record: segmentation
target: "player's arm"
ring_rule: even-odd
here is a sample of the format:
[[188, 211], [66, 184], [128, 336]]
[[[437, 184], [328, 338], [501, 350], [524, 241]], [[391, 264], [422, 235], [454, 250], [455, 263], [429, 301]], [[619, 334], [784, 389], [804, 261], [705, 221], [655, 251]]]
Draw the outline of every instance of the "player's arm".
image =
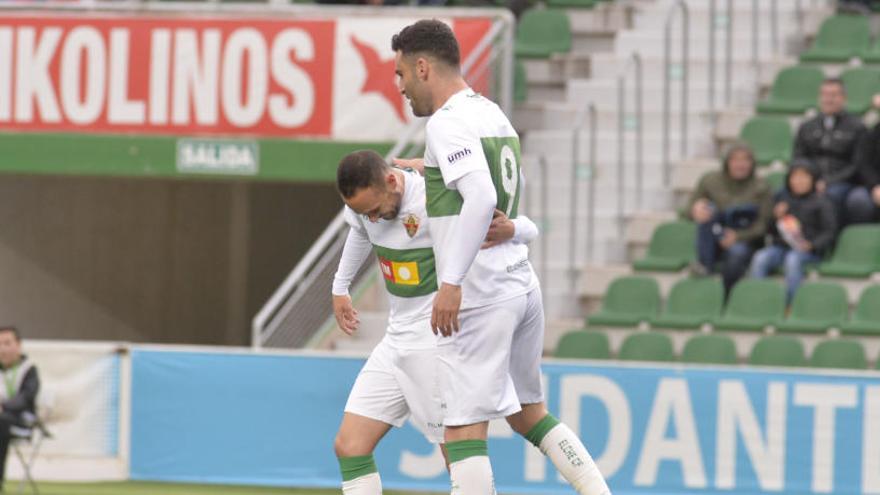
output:
[[516, 218], [511, 220], [500, 210], [496, 209], [485, 239], [481, 248], [486, 249], [500, 244], [509, 240], [516, 243], [528, 244], [538, 236], [539, 232], [537, 225], [524, 215], [520, 215]]
[[445, 268], [441, 278], [442, 283], [435, 298], [432, 315], [432, 328], [447, 337], [460, 329], [458, 315], [461, 303], [461, 285], [483, 242], [488, 230], [497, 201], [496, 193], [488, 169], [470, 173], [456, 180], [456, 186], [463, 200], [458, 220], [445, 247], [447, 251]]
[[423, 176], [425, 175], [424, 168], [425, 167], [423, 158], [413, 158], [409, 159], [403, 158], [393, 158], [392, 161], [394, 165], [398, 167], [403, 169], [410, 168], [416, 171], [419, 175]]
[[452, 115], [447, 114], [433, 117], [428, 123], [427, 134], [428, 145], [436, 156], [445, 186], [457, 190], [463, 201], [456, 224], [446, 243], [439, 248], [445, 251], [443, 257], [446, 262], [440, 277], [441, 284], [434, 301], [432, 316], [432, 329], [447, 336], [460, 329], [458, 317], [461, 301], [461, 285], [482, 244], [488, 230], [497, 201], [497, 197], [479, 136], [471, 130], [469, 123]]
[[350, 226], [350, 230], [345, 242], [337, 271], [334, 277], [332, 288], [334, 316], [340, 329], [350, 336], [359, 326], [358, 312], [353, 308], [349, 293], [349, 289], [353, 280], [364, 261], [371, 252], [372, 246], [364, 228], [353, 212], [346, 208], [344, 215]]

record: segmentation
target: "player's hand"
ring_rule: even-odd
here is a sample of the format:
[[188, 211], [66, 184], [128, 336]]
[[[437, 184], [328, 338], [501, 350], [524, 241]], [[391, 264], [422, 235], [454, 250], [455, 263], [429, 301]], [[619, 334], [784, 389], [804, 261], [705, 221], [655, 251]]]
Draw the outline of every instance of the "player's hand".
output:
[[515, 224], [509, 219], [505, 213], [498, 209], [495, 209], [492, 221], [490, 225], [485, 239], [480, 249], [486, 249], [507, 241], [513, 238], [515, 234]]
[[439, 333], [447, 337], [460, 330], [459, 317], [459, 311], [461, 303], [461, 287], [445, 283], [443, 283], [437, 293], [434, 300], [431, 321], [432, 330], [435, 335]]
[[340, 329], [348, 335], [352, 335], [357, 330], [359, 325], [358, 312], [353, 308], [350, 296], [346, 295], [343, 296], [333, 295], [333, 308], [335, 318]]
[[424, 175], [424, 158], [403, 159], [405, 158], [393, 158], [392, 161], [395, 166], [402, 168], [411, 168], [417, 171], [420, 175]]

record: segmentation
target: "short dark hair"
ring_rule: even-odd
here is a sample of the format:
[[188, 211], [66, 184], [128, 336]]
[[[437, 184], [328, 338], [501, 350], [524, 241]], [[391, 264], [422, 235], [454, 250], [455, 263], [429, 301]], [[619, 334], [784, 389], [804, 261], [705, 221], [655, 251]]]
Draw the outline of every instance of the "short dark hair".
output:
[[346, 155], [338, 165], [337, 174], [337, 189], [342, 196], [347, 199], [352, 197], [358, 190], [373, 186], [383, 186], [386, 173], [390, 168], [383, 157], [373, 150], [359, 150]]
[[844, 82], [841, 78], [835, 77], [829, 77], [822, 80], [822, 85], [838, 85], [841, 89], [844, 94], [846, 94], [846, 87]]
[[460, 52], [458, 42], [451, 28], [444, 22], [434, 19], [418, 21], [404, 28], [392, 37], [392, 50], [396, 52], [400, 51], [404, 55], [423, 53], [430, 55], [452, 67], [458, 68], [460, 64]]
[[20, 342], [21, 340], [21, 336], [19, 330], [14, 326], [10, 325], [6, 325], [4, 326], [0, 326], [0, 333], [5, 332], [11, 332], [14, 336], [16, 340]]

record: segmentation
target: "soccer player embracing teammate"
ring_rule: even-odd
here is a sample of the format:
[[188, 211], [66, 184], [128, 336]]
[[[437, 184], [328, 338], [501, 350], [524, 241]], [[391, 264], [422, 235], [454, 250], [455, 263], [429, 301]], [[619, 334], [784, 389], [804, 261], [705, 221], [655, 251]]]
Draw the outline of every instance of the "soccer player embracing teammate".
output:
[[[470, 89], [460, 73], [460, 51], [453, 32], [444, 22], [424, 19], [405, 28], [392, 38], [400, 89], [409, 100], [416, 116], [428, 116], [424, 162], [424, 207], [433, 247], [430, 269], [436, 291], [430, 313], [430, 326], [436, 335], [434, 378], [422, 378], [422, 387], [436, 387], [444, 432], [443, 441], [454, 495], [493, 495], [496, 491], [487, 446], [488, 420], [504, 417], [512, 428], [544, 452], [578, 494], [610, 495], [610, 489], [581, 441], [568, 427], [549, 414], [544, 403], [540, 365], [544, 332], [544, 316], [539, 282], [528, 260], [528, 249], [522, 239], [501, 239], [482, 250], [487, 234], [498, 233], [499, 217], [507, 226], [518, 220], [521, 185], [520, 143], [515, 130], [498, 106]], [[371, 491], [343, 491], [347, 495], [377, 494], [382, 492], [371, 456], [364, 454], [351, 462], [340, 447], [346, 427], [345, 418], [336, 443], [344, 480], [375, 479]], [[374, 220], [382, 212], [378, 200], [355, 206], [340, 190], [348, 206]], [[357, 320], [349, 299], [348, 307], [335, 310], [341, 326]], [[383, 262], [383, 272], [397, 277], [402, 262]], [[436, 401], [425, 408], [436, 414]], [[375, 352], [363, 370], [369, 369]], [[396, 417], [384, 422], [394, 424]]]

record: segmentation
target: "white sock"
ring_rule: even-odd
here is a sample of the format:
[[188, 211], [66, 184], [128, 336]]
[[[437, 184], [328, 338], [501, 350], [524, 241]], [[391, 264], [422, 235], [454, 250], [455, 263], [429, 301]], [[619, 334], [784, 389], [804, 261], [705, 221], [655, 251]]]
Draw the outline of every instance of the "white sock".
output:
[[569, 482], [579, 495], [611, 495], [611, 492], [594, 461], [579, 438], [565, 424], [559, 423], [548, 432], [540, 442], [540, 449], [552, 462], [565, 479]]
[[344, 495], [382, 495], [382, 486], [380, 477], [377, 471], [348, 481], [343, 481], [342, 486], [342, 491]]
[[472, 456], [450, 464], [450, 474], [452, 485], [451, 495], [494, 495], [495, 493], [493, 476], [490, 461], [488, 456]]

